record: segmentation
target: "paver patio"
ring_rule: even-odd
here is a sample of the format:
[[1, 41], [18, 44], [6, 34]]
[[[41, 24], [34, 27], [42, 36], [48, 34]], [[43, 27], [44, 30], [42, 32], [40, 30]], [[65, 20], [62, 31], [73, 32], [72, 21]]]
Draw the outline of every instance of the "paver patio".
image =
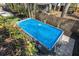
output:
[[61, 56], [71, 56], [72, 55], [74, 46], [75, 40], [65, 35], [63, 35], [61, 41], [60, 39], [61, 45], [60, 47], [57, 47], [56, 51], [56, 55]]
[[[40, 55], [51, 55], [51, 56], [72, 56], [73, 53], [74, 43], [75, 43], [75, 40], [65, 35], [62, 36], [62, 39], [60, 39], [60, 41], [58, 43], [60, 43], [56, 45], [54, 52], [53, 52], [53, 49], [52, 50], [48, 52], [48, 50], [43, 47], [41, 47], [39, 52], [40, 52]], [[55, 53], [54, 52], [55, 52]]]

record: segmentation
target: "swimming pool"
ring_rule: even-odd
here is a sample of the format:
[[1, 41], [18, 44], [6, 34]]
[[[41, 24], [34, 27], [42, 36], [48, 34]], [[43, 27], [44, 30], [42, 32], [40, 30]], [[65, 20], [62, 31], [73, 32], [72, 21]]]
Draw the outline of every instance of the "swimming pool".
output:
[[55, 45], [59, 39], [62, 35], [63, 34], [63, 30], [60, 29], [50, 25], [49, 24], [45, 24], [42, 22], [32, 18], [28, 18], [17, 22], [17, 26], [20, 28], [26, 33], [30, 36], [34, 38], [34, 39], [38, 41], [44, 46], [48, 49], [51, 50]]

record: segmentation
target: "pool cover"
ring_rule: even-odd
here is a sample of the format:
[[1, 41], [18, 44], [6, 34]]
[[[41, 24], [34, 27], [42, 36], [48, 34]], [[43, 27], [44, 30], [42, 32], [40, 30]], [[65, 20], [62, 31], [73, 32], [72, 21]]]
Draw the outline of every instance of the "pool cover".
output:
[[51, 50], [55, 45], [59, 39], [62, 35], [63, 34], [63, 30], [60, 29], [55, 27], [48, 24], [45, 24], [42, 22], [32, 18], [28, 18], [17, 22], [17, 26], [20, 28], [26, 33], [30, 36], [32, 37], [37, 41], [38, 41], [44, 46], [48, 49]]

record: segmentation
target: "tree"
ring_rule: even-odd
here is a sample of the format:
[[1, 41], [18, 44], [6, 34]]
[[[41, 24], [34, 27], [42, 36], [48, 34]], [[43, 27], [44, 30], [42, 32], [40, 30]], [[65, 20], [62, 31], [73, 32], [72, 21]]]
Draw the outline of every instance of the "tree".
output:
[[61, 5], [61, 3], [58, 3], [58, 10], [56, 11], [60, 11]]
[[27, 12], [28, 8], [28, 4], [24, 3], [25, 15], [26, 13], [28, 18], [29, 17], [29, 13]]
[[61, 17], [59, 22], [58, 23], [57, 27], [60, 27], [63, 20], [62, 18], [67, 14], [68, 9], [70, 5], [70, 3], [66, 3], [61, 14]]
[[27, 3], [27, 6], [29, 17], [35, 18], [36, 8], [36, 4], [29, 3], [28, 5]]
[[51, 12], [52, 8], [52, 4], [50, 2], [49, 4], [49, 12]]
[[34, 3], [33, 10], [34, 14], [33, 12], [33, 17], [35, 18], [36, 11], [37, 5], [36, 7], [36, 3]]
[[54, 10], [55, 12], [58, 4], [59, 3], [55, 3]]
[[61, 17], [64, 17], [66, 14], [70, 5], [70, 3], [66, 3], [61, 14]]

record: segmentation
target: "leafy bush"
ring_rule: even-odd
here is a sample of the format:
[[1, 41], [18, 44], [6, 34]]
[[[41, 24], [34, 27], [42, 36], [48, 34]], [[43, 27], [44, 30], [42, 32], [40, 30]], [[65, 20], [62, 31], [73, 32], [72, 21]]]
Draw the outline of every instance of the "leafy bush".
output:
[[36, 55], [37, 49], [35, 48], [35, 44], [36, 43], [27, 41], [27, 45], [26, 49], [27, 53], [25, 54], [30, 55]]
[[18, 16], [21, 15], [21, 17], [27, 17], [28, 15], [28, 11], [26, 7], [26, 10], [24, 4], [17, 3], [19, 4], [14, 3], [10, 3], [8, 4], [7, 4], [10, 11], [14, 13]]
[[[35, 43], [32, 41], [27, 39], [29, 39], [29, 36], [24, 33], [22, 33], [19, 31], [19, 29], [16, 28], [16, 22], [19, 21], [20, 19], [16, 17], [6, 17], [7, 18], [0, 16], [0, 23], [1, 25], [0, 26], [4, 26], [0, 28], [4, 28], [8, 30], [5, 30], [6, 31], [9, 33], [9, 37], [15, 40], [20, 40], [20, 39], [23, 39], [24, 40], [24, 43], [26, 47], [25, 48], [26, 49], [25, 53], [26, 53], [26, 55], [36, 55], [37, 49], [35, 48]], [[21, 47], [19, 43], [16, 43], [15, 47], [18, 49], [19, 47]], [[0, 42], [2, 42], [3, 37], [2, 34], [0, 35]], [[7, 34], [3, 32], [3, 35], [5, 34]], [[6, 21], [6, 22], [5, 22]], [[2, 29], [1, 29], [2, 30]], [[4, 31], [4, 30], [3, 31]]]

